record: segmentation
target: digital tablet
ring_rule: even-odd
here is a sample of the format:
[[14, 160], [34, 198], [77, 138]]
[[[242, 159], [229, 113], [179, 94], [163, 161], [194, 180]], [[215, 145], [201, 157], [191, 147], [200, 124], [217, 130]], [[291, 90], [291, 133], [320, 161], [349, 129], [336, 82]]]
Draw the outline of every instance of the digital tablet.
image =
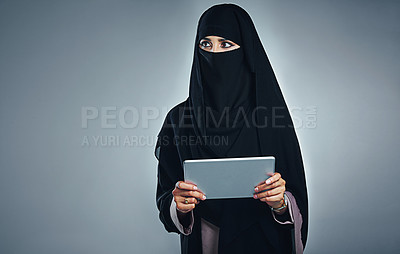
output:
[[185, 160], [183, 163], [184, 175], [184, 180], [196, 184], [199, 189], [206, 195], [207, 199], [230, 198], [242, 198], [253, 197], [254, 191], [254, 187], [258, 185], [261, 181], [265, 180], [270, 177], [267, 173], [275, 173], [275, 157], [271, 156], [264, 156], [260, 157], [249, 157], [231, 158]]

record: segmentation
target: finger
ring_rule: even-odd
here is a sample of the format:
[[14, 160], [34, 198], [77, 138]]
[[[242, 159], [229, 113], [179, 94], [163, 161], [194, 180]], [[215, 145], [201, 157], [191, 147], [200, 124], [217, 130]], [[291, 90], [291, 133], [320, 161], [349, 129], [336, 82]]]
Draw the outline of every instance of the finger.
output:
[[284, 198], [283, 195], [284, 194], [280, 194], [278, 195], [270, 196], [259, 199], [264, 202], [276, 202], [280, 201]]
[[271, 189], [273, 189], [280, 186], [285, 186], [286, 182], [284, 179], [280, 178], [279, 177], [278, 181], [272, 182], [274, 183], [266, 184], [265, 183], [261, 185], [256, 187], [254, 190], [256, 193], [259, 192]]
[[259, 185], [260, 186], [255, 187], [254, 191], [257, 193], [260, 192], [270, 189], [272, 189], [279, 186], [280, 185], [279, 182], [275, 182], [268, 185], [264, 183], [266, 182], [264, 180], [263, 184]]
[[283, 194], [285, 192], [285, 188], [280, 186], [281, 187], [277, 187], [273, 189], [266, 191], [262, 194], [264, 194], [263, 196], [265, 197]]
[[256, 187], [260, 188], [262, 186], [266, 185], [267, 180], [269, 183], [271, 180], [271, 176], [266, 179], [260, 182], [255, 186], [253, 187], [258, 188]]
[[269, 172], [265, 174], [269, 177], [267, 179], [262, 181], [258, 183], [255, 187], [259, 186], [263, 184], [265, 184], [266, 180], [273, 176], [275, 173], [274, 173]]
[[192, 196], [202, 200], [204, 200], [203, 195], [205, 196], [204, 193], [199, 190], [195, 191], [196, 190], [184, 190], [176, 188], [172, 191], [172, 194], [175, 196], [191, 197]]
[[186, 205], [185, 201], [186, 199], [188, 203], [187, 204], [198, 204], [200, 202], [197, 198], [191, 197], [185, 197], [179, 196], [175, 199], [176, 203], [177, 201], [183, 203], [184, 205], [185, 203]]
[[265, 183], [265, 188], [270, 188], [270, 185], [278, 181], [280, 181], [278, 180], [282, 177], [281, 176], [279, 173], [275, 173], [274, 175], [265, 180], [264, 185]]
[[253, 187], [258, 187], [265, 183], [265, 180], [264, 180], [260, 182], [255, 186]]
[[255, 186], [255, 190], [256, 188], [261, 189], [265, 189], [264, 185], [268, 185], [274, 182], [280, 178], [280, 174], [278, 173], [273, 173], [275, 174], [269, 173], [266, 174], [269, 176], [267, 179], [262, 181]]
[[[191, 197], [175, 196], [174, 195], [174, 200], [177, 206], [180, 204], [185, 205], [195, 204], [195, 205], [199, 203], [200, 202], [197, 198]], [[185, 202], [186, 201], [188, 202]]]
[[205, 201], [206, 197], [202, 192], [198, 191], [191, 191], [181, 190], [175, 195], [186, 197], [193, 197], [198, 198]]
[[194, 209], [196, 205], [194, 204], [185, 204], [180, 202], [176, 204], [176, 206], [179, 210], [183, 211], [188, 212]]
[[176, 188], [183, 190], [197, 190], [198, 188], [195, 184], [182, 181], [178, 181], [176, 184]]
[[252, 196], [256, 199], [260, 199], [265, 197], [277, 195], [282, 194], [282, 196], [285, 191], [285, 188], [281, 186], [270, 190], [257, 193]]
[[265, 180], [265, 184], [269, 185], [270, 184], [277, 181], [281, 178], [281, 174], [279, 173], [274, 173], [274, 175]]
[[264, 186], [265, 189], [270, 189], [275, 188], [281, 186], [285, 186], [286, 182], [284, 179], [280, 178], [280, 179], [270, 184]]

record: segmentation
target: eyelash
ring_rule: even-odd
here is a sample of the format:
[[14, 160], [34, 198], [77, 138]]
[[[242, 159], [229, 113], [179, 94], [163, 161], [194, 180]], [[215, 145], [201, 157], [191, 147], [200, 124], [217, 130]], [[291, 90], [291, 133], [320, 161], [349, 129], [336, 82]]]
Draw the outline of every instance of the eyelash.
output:
[[[211, 42], [207, 41], [202, 41], [200, 44], [201, 47], [204, 48], [211, 47]], [[221, 48], [229, 48], [233, 46], [234, 46], [234, 45], [226, 41], [220, 43], [223, 45], [224, 44], [228, 44], [228, 46], [224, 46]], [[207, 46], [203, 45], [205, 44], [209, 44]]]
[[220, 44], [228, 44], [229, 46], [222, 47], [225, 48], [229, 48], [233, 46], [234, 45], [228, 42], [223, 42]]
[[[200, 46], [203, 48], [211, 47], [211, 43], [208, 41], [202, 41], [201, 43], [200, 41]], [[208, 43], [208, 46], [203, 45], [206, 44], [207, 45]]]

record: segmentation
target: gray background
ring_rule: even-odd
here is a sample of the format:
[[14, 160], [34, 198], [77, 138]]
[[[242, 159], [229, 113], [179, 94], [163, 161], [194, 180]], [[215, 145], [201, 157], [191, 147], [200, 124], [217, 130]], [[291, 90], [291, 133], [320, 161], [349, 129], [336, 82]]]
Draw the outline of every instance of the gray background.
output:
[[[159, 220], [155, 202], [156, 160], [153, 155], [154, 139], [160, 128], [167, 110], [187, 97], [196, 25], [201, 13], [217, 1], [44, 1], [0, 0], [0, 253], [179, 253], [179, 239], [177, 234], [167, 234]], [[317, 108], [315, 127], [298, 124], [297, 131], [303, 153], [309, 191], [310, 207], [309, 239], [305, 253], [399, 253], [399, 207], [398, 198], [399, 191], [400, 97], [400, 1], [261, 1], [234, 1], [247, 10], [252, 17], [277, 76], [287, 102], [300, 123], [307, 119], [306, 107]], [[146, 142], [125, 146], [106, 142], [96, 145], [90, 137], [142, 137]], [[81, 112], [86, 106], [99, 110], [99, 116], [83, 127]], [[124, 119], [125, 123], [139, 120], [137, 127], [127, 128], [118, 116], [124, 107], [132, 107], [138, 110], [138, 115], [129, 110]], [[108, 114], [112, 117], [106, 121], [111, 127], [101, 123]], [[85, 135], [91, 144], [82, 144]], [[115, 111], [100, 112], [114, 106]]]

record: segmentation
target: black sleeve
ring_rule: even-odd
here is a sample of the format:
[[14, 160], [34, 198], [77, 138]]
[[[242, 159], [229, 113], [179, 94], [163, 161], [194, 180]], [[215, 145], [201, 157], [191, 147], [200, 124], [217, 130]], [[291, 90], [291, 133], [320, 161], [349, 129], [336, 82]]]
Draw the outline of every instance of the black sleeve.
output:
[[303, 244], [303, 248], [305, 248], [307, 240], [308, 232], [308, 197], [307, 190], [305, 173], [303, 161], [299, 143], [296, 135], [294, 129], [291, 129], [291, 133], [283, 137], [283, 143], [289, 145], [285, 145], [285, 157], [284, 162], [286, 162], [282, 166], [285, 170], [282, 176], [286, 181], [286, 190], [291, 192], [295, 198], [302, 217], [301, 238]]
[[287, 208], [285, 212], [282, 214], [274, 213], [276, 219], [281, 222], [290, 221], [291, 221], [290, 212], [289, 214], [289, 209]]
[[157, 180], [156, 201], [157, 207], [159, 211], [159, 217], [165, 228], [169, 232], [181, 233], [179, 231], [173, 222], [170, 213], [170, 206], [173, 199], [172, 191], [175, 187], [176, 182], [183, 179], [183, 171], [175, 144], [173, 141], [173, 130], [168, 124], [168, 115], [159, 134], [155, 150], [155, 155], [158, 160]]

